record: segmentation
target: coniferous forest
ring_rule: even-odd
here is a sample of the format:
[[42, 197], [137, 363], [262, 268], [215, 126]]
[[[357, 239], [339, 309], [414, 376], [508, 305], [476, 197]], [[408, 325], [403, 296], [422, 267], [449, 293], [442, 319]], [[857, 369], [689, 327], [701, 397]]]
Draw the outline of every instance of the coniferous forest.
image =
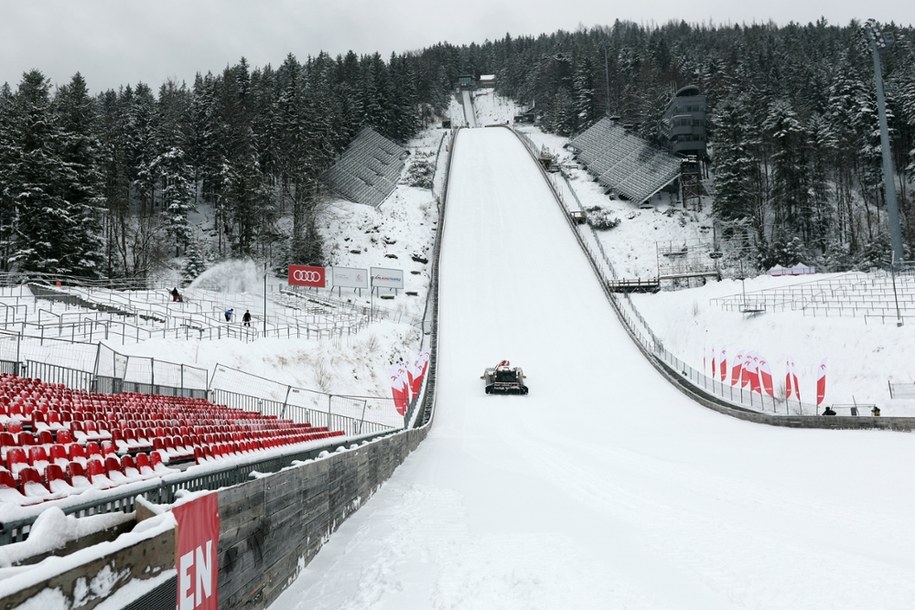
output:
[[[218, 74], [198, 73], [193, 83], [130, 84], [95, 93], [79, 73], [56, 87], [37, 69], [0, 88], [0, 270], [44, 271], [92, 277], [145, 276], [176, 255], [196, 267], [204, 257], [269, 257], [276, 263], [322, 261], [322, 244], [315, 226], [319, 176], [365, 125], [402, 144], [445, 110], [458, 75], [496, 73], [498, 93], [537, 109], [543, 129], [565, 136], [577, 133], [608, 113], [636, 125], [640, 136], [657, 141], [661, 114], [674, 91], [687, 84], [697, 85], [708, 98], [710, 167], [714, 177], [714, 215], [725, 226], [752, 233], [759, 265], [805, 261], [833, 271], [888, 263], [889, 253], [872, 59], [856, 22], [841, 27], [821, 21], [814, 24], [692, 25], [682, 22], [652, 28], [621, 21], [611, 26], [463, 45], [442, 44], [392, 57], [319, 54], [301, 61], [290, 54], [279, 66], [250, 67], [244, 57]], [[882, 53], [897, 189], [907, 252], [915, 239], [915, 213], [910, 184], [915, 173], [915, 33], [911, 27], [885, 26], [896, 42]], [[205, 205], [213, 214], [207, 227], [191, 227], [189, 213]], [[208, 241], [197, 240], [202, 228]]]

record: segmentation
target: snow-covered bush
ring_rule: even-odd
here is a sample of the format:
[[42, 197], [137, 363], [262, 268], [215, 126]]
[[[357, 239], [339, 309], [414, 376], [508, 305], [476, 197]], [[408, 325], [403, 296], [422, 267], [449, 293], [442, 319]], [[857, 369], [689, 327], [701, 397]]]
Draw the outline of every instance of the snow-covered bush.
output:
[[609, 210], [598, 206], [594, 206], [586, 209], [588, 223], [596, 230], [609, 230], [619, 225], [620, 220], [611, 214]]
[[406, 181], [410, 186], [431, 189], [434, 172], [434, 153], [416, 153], [413, 158], [413, 161], [408, 168]]

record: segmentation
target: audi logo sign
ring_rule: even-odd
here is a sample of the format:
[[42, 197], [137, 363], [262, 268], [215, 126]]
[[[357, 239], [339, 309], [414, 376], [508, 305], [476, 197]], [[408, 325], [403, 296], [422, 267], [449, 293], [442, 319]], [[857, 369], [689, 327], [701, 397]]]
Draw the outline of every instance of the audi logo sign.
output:
[[321, 267], [298, 265], [289, 265], [288, 270], [288, 281], [289, 285], [322, 288], [326, 287], [326, 269]]

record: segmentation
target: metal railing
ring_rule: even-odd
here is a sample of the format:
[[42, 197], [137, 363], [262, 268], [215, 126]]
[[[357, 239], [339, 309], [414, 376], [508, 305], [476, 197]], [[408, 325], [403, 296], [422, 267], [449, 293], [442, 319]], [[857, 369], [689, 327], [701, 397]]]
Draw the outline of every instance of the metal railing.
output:
[[[323, 395], [327, 398], [328, 411], [319, 410], [289, 403], [288, 398], [282, 401], [218, 389], [212, 389], [209, 393], [209, 401], [213, 403], [251, 411], [257, 411], [264, 415], [273, 416], [299, 423], [308, 423], [314, 426], [327, 428], [334, 431], [342, 431], [348, 436], [386, 432], [394, 430], [393, 426], [365, 419], [365, 410], [370, 400], [380, 400], [376, 397], [364, 397], [329, 394]], [[363, 415], [359, 418], [343, 414], [342, 410], [353, 407]]]
[[445, 222], [445, 213], [453, 161], [460, 128], [456, 128], [452, 133], [449, 155], [444, 174], [442, 195], [437, 199], [439, 212], [432, 258], [431, 279], [422, 320], [424, 334], [428, 334], [430, 358], [423, 389], [422, 400], [409, 405], [404, 422], [413, 422], [414, 427], [430, 425], [435, 413], [438, 345], [439, 284], [440, 280], [439, 275], [442, 239]]

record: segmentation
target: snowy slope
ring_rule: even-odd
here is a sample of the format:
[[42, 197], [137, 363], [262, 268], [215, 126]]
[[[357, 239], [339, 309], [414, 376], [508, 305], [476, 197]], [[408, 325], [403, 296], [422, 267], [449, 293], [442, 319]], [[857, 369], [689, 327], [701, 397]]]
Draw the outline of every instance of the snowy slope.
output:
[[[580, 251], [520, 143], [505, 129], [478, 129], [460, 133], [446, 218], [442, 267], [441, 347], [438, 410], [430, 436], [373, 498], [340, 529], [273, 608], [857, 608], [909, 608], [915, 595], [914, 533], [908, 509], [915, 500], [915, 485], [905, 470], [915, 457], [912, 435], [779, 429], [739, 422], [696, 406], [663, 381], [638, 353], [614, 317]], [[508, 357], [527, 371], [532, 394], [525, 398], [484, 396], [479, 376], [484, 366]]]

